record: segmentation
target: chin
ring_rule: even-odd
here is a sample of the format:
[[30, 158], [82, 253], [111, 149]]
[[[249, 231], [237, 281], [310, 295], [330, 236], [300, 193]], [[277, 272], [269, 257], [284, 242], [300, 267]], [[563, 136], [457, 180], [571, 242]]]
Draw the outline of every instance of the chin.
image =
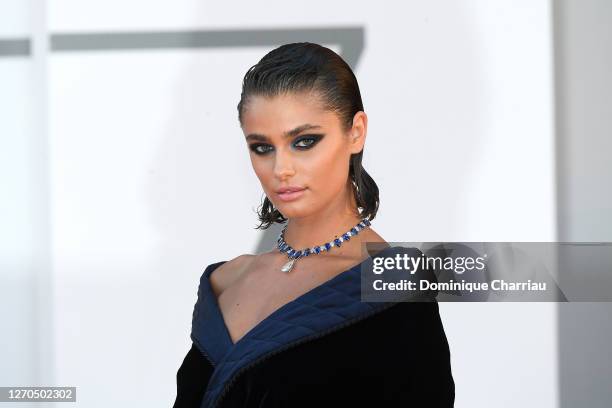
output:
[[309, 209], [309, 207], [300, 203], [280, 203], [278, 207], [276, 204], [274, 204], [276, 209], [278, 209], [285, 218], [298, 218], [306, 216], [312, 214], [312, 209]]

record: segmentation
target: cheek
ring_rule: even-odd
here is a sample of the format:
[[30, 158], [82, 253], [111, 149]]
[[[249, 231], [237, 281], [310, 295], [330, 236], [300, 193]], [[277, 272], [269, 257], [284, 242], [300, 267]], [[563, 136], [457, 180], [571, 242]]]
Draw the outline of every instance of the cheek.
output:
[[329, 190], [337, 193], [339, 189], [343, 187], [348, 175], [348, 162], [345, 158], [345, 153], [339, 149], [336, 151], [329, 151], [324, 154], [318, 155], [306, 164], [306, 170], [310, 176], [309, 179], [313, 184], [313, 188], [320, 190]]
[[255, 173], [259, 179], [261, 184], [265, 186], [271, 182], [274, 176], [273, 166], [270, 161], [262, 160], [253, 160], [253, 168]]
[[[275, 194], [275, 188], [277, 187], [278, 181], [276, 178], [274, 168], [274, 160], [267, 157], [259, 158], [261, 157], [251, 157], [251, 161], [254, 172], [259, 180], [261, 186], [266, 196], [274, 201]], [[282, 205], [282, 202], [273, 201], [275, 206]], [[299, 174], [298, 170], [295, 174]]]

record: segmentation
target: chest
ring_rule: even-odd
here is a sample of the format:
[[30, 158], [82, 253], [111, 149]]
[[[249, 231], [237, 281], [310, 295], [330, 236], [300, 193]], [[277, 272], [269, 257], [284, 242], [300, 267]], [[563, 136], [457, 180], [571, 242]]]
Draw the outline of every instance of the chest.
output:
[[222, 289], [217, 301], [227, 330], [234, 344], [274, 312], [290, 302], [300, 297], [331, 279], [343, 270], [350, 261], [340, 262], [334, 265], [328, 265], [324, 268], [315, 262], [309, 263], [300, 261], [290, 273], [285, 273], [280, 270], [283, 264], [282, 260], [279, 264], [261, 263], [254, 263], [240, 273], [235, 280]]

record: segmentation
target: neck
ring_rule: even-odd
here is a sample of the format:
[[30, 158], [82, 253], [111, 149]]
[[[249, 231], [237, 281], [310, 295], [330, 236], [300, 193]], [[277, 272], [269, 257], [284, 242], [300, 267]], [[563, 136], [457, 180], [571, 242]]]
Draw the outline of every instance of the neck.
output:
[[295, 249], [301, 249], [325, 243], [337, 238], [361, 221], [351, 188], [341, 199], [325, 207], [322, 211], [302, 217], [293, 217], [288, 219], [287, 226], [284, 235], [285, 241]]

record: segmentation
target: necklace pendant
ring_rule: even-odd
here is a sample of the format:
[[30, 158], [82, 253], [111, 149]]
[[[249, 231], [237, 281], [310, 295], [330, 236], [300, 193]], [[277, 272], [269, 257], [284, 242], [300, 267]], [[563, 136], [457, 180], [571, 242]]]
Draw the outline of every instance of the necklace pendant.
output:
[[281, 269], [281, 271], [287, 273], [291, 271], [295, 263], [296, 259], [291, 259], [289, 262], [285, 263]]

